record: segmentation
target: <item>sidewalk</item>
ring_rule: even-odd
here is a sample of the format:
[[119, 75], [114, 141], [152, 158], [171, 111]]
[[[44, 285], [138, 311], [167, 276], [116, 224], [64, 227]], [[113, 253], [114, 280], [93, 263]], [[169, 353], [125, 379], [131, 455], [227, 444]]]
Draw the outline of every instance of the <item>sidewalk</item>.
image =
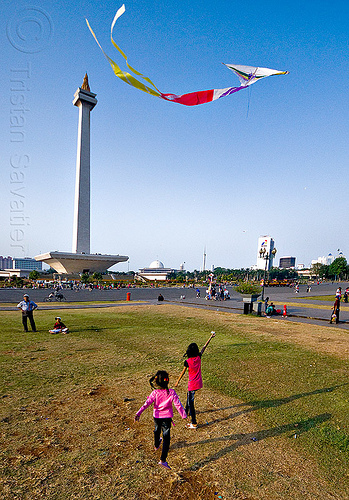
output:
[[[269, 320], [278, 320], [295, 321], [316, 324], [349, 330], [349, 304], [341, 302], [340, 321], [338, 325], [329, 323], [333, 301], [312, 300], [310, 296], [295, 296], [282, 290], [283, 293], [273, 293], [270, 301], [274, 302], [275, 306], [283, 312], [284, 304], [287, 304], [287, 319], [282, 316], [273, 316]], [[58, 302], [47, 303], [38, 305], [40, 310], [54, 310], [113, 307], [128, 306], [144, 304], [157, 304], [157, 298], [158, 290], [146, 290], [136, 294], [133, 290], [131, 302], [125, 302], [125, 294], [122, 290], [120, 293], [112, 294], [113, 298], [110, 302], [111, 297], [105, 302], [99, 302], [87, 304], [80, 303]], [[243, 314], [243, 304], [241, 296], [232, 290], [231, 299], [226, 301], [206, 300], [202, 297], [196, 299], [195, 290], [185, 290], [186, 296], [185, 300], [180, 298], [181, 290], [164, 291], [165, 299], [165, 303], [209, 309], [219, 310], [236, 314]], [[0, 307], [0, 311], [12, 311], [16, 310], [15, 304], [11, 305], [7, 304]], [[89, 293], [86, 299], [99, 299], [104, 298], [104, 294], [97, 294], [92, 295]], [[75, 293], [71, 297], [76, 298]], [[264, 310], [264, 304], [261, 309]]]
[[[282, 301], [278, 300], [273, 301], [277, 309], [280, 309], [283, 313], [283, 305], [287, 304], [287, 319], [280, 315], [271, 317], [270, 320], [286, 320], [317, 324], [324, 326], [336, 327], [349, 330], [349, 304], [341, 303], [340, 322], [338, 325], [329, 323], [333, 302], [325, 301], [302, 299], [296, 299], [292, 297], [291, 300]], [[226, 301], [207, 301], [202, 299], [190, 300], [175, 300], [169, 301], [172, 303], [202, 308], [220, 310], [237, 314], [243, 314], [243, 302], [234, 297], [230, 300]], [[319, 306], [311, 308], [312, 305]]]

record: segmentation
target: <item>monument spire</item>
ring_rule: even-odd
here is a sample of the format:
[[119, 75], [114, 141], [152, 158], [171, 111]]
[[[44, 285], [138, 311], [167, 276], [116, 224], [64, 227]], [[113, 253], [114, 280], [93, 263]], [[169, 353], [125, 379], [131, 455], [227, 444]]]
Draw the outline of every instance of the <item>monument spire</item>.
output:
[[90, 88], [88, 80], [88, 76], [86, 72], [85, 74], [85, 78], [84, 76], [83, 82], [81, 88], [83, 90], [87, 90], [85, 91], [91, 92], [90, 89]]
[[88, 77], [86, 73], [81, 87], [75, 92], [74, 97], [73, 104], [79, 108], [78, 138], [77, 149], [76, 174], [75, 194], [74, 215], [73, 240], [72, 252], [90, 254], [90, 113], [97, 103], [96, 94], [91, 93], [88, 81]]

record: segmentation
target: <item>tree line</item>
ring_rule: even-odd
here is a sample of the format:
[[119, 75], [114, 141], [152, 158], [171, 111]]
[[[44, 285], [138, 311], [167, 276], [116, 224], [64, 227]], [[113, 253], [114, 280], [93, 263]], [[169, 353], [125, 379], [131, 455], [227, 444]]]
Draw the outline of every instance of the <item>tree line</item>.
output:
[[312, 273], [316, 276], [322, 279], [328, 279], [332, 280], [343, 279], [347, 279], [349, 275], [349, 267], [347, 261], [345, 257], [337, 257], [330, 265], [326, 265], [318, 263], [314, 264], [311, 269]]

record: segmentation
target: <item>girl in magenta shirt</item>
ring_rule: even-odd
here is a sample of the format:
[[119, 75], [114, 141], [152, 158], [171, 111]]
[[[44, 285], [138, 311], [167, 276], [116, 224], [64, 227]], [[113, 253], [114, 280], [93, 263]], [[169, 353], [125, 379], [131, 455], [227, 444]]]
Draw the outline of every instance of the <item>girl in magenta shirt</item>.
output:
[[[166, 460], [170, 444], [170, 431], [173, 414], [173, 409], [172, 404], [174, 404], [182, 418], [187, 418], [187, 415], [174, 389], [168, 389], [169, 377], [167, 371], [158, 371], [149, 381], [151, 385], [154, 389], [145, 402], [136, 414], [134, 420], [139, 421], [141, 413], [152, 404], [154, 404], [153, 416], [155, 425], [154, 434], [154, 449], [157, 450], [160, 446], [162, 440], [163, 442], [161, 458], [158, 464], [167, 469], [171, 469]], [[154, 388], [153, 384], [154, 380], [158, 388]], [[161, 430], [163, 434], [163, 439], [160, 438]]]
[[200, 351], [197, 344], [193, 343], [189, 345], [185, 355], [183, 355], [188, 357], [184, 363], [184, 368], [175, 385], [176, 388], [188, 368], [189, 379], [188, 382], [188, 389], [186, 407], [186, 413], [190, 414], [192, 422], [186, 426], [189, 428], [196, 429], [197, 427], [196, 414], [194, 405], [195, 391], [201, 389], [203, 386], [201, 370], [201, 358], [206, 348], [211, 340], [215, 335], [215, 332], [211, 332], [211, 336]]

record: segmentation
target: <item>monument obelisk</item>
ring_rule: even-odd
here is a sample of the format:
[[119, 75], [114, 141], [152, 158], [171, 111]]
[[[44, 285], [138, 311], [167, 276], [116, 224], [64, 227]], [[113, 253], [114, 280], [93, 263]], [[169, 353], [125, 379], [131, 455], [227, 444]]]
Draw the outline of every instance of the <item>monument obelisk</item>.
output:
[[82, 86], [75, 92], [74, 97], [73, 104], [79, 108], [78, 136], [77, 149], [76, 172], [75, 197], [73, 235], [72, 252], [77, 253], [90, 254], [90, 113], [97, 103], [96, 95], [90, 91], [87, 73], [85, 75]]
[[115, 264], [120, 262], [124, 262], [128, 260], [128, 256], [116, 255], [90, 254], [90, 113], [97, 103], [96, 95], [90, 91], [87, 74], [84, 78], [82, 86], [75, 92], [74, 97], [73, 104], [79, 108], [78, 136], [76, 168], [75, 202], [74, 209], [73, 236], [72, 253], [56, 251], [35, 256], [36, 261], [42, 261], [49, 265], [60, 274], [71, 274], [89, 272], [101, 272], [105, 271]]

